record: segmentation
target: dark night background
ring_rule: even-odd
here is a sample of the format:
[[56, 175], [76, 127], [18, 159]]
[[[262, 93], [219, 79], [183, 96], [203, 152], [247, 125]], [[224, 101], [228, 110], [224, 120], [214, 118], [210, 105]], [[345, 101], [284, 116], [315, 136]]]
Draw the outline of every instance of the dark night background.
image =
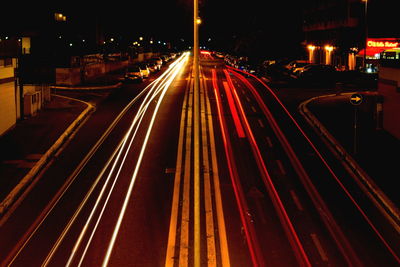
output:
[[[95, 31], [96, 25], [100, 26], [106, 38], [114, 37], [132, 40], [141, 36], [169, 41], [184, 47], [190, 47], [192, 40], [193, 0], [187, 0], [119, 1], [121, 0], [89, 2], [85, 1], [65, 2], [55, 1], [42, 4], [37, 2], [13, 3], [8, 6], [8, 12], [3, 12], [0, 18], [0, 36], [17, 32], [25, 32], [39, 28], [52, 18], [54, 12], [61, 12], [67, 16], [68, 23], [76, 36], [84, 36], [89, 32]], [[301, 44], [304, 39], [302, 31], [302, 1], [293, 1], [249, 0], [245, 1], [209, 0], [199, 0], [199, 14], [203, 21], [200, 27], [200, 45], [212, 49], [260, 58], [270, 58], [293, 57], [302, 53], [304, 49]], [[369, 0], [369, 8], [368, 19], [374, 23], [369, 23], [370, 35], [376, 37], [399, 37], [398, 26], [398, 0]]]

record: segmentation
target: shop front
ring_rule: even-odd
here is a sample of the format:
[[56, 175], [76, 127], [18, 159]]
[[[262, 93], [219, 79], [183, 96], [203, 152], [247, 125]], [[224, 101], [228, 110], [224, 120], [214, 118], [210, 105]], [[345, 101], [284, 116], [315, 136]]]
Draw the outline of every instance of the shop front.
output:
[[400, 38], [368, 38], [366, 44], [366, 49], [361, 49], [357, 54], [357, 58], [359, 58], [358, 62], [365, 62], [365, 71], [369, 73], [377, 73], [379, 69], [379, 61], [381, 54], [384, 50], [396, 48], [400, 48]]

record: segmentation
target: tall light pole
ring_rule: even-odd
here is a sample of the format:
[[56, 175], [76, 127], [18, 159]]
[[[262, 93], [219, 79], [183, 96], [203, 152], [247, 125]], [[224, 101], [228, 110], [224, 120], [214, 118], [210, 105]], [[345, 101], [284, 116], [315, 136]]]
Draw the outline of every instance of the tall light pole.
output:
[[363, 63], [364, 67], [364, 71], [367, 72], [367, 66], [366, 61], [367, 55], [367, 51], [368, 33], [368, 20], [367, 16], [368, 12], [368, 0], [361, 0], [365, 3], [364, 10], [364, 32], [365, 36], [364, 41], [365, 41], [364, 58]]
[[200, 117], [200, 112], [199, 107], [200, 103], [199, 98], [199, 38], [198, 29], [200, 21], [198, 15], [198, 0], [194, 0], [193, 16], [194, 34], [193, 57], [194, 89], [194, 267], [200, 267], [200, 199]]

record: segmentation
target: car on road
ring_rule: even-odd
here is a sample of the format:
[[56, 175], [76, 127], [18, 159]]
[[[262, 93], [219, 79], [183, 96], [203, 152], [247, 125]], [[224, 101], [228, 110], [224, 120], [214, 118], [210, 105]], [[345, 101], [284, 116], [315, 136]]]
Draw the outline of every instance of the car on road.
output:
[[131, 66], [126, 69], [126, 70], [124, 78], [125, 78], [125, 81], [135, 81], [142, 82], [143, 80], [143, 74], [139, 67], [140, 66]]

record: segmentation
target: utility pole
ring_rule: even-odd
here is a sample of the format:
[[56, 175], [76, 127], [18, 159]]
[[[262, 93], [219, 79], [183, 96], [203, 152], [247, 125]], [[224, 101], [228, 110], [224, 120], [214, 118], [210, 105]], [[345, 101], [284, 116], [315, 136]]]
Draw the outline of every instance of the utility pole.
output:
[[194, 267], [200, 267], [201, 260], [200, 259], [200, 201], [200, 129], [199, 90], [199, 46], [198, 27], [199, 23], [198, 10], [198, 0], [194, 0], [193, 17], [194, 34], [193, 57], [194, 88]]

